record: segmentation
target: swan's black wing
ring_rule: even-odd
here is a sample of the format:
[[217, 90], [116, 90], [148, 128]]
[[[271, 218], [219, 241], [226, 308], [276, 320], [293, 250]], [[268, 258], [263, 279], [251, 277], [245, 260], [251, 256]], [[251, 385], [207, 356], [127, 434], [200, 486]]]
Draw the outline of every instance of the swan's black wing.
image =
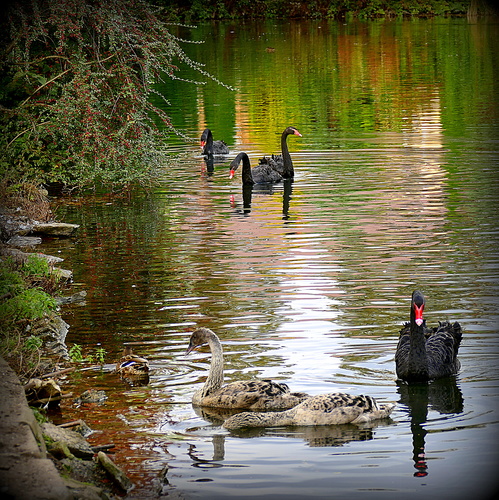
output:
[[259, 160], [259, 165], [265, 166], [270, 168], [278, 173], [282, 176], [284, 172], [284, 161], [282, 155], [273, 155], [270, 157], [264, 157]]
[[252, 169], [252, 176], [254, 184], [273, 184], [279, 182], [283, 180], [282, 176], [274, 169], [268, 164], [261, 164], [261, 163]]
[[220, 140], [218, 140], [213, 142], [213, 154], [216, 155], [225, 155], [230, 153], [229, 149], [225, 142]]
[[434, 378], [446, 376], [454, 374], [459, 370], [460, 364], [457, 356], [462, 337], [462, 331], [459, 323], [440, 322], [438, 327], [436, 327], [435, 332], [428, 336], [426, 343], [426, 347], [428, 358], [428, 362], [430, 378]]

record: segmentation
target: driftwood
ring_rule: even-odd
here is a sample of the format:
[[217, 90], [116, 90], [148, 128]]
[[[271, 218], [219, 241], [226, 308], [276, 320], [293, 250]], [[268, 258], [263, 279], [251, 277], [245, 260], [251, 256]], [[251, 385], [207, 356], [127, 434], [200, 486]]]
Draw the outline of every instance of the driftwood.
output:
[[96, 453], [97, 453], [100, 451], [108, 451], [116, 447], [114, 443], [110, 443], [110, 444], [101, 445], [97, 446], [92, 446], [93, 451]]
[[97, 455], [97, 461], [106, 471], [110, 475], [112, 479], [123, 491], [127, 492], [133, 487], [133, 483], [131, 481], [126, 475], [103, 451], [99, 451]]
[[51, 378], [68, 373], [69, 373], [76, 370], [76, 367], [71, 367], [63, 369], [54, 372], [43, 375], [39, 378], [43, 379], [47, 378]]

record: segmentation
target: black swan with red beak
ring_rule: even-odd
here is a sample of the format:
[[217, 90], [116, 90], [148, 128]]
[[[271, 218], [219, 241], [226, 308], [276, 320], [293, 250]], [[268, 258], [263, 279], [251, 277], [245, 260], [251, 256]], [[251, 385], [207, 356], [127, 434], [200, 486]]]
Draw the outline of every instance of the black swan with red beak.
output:
[[214, 142], [212, 133], [210, 129], [205, 129], [201, 135], [200, 144], [203, 150], [202, 154], [209, 157], [216, 155], [225, 155], [229, 154], [229, 149], [224, 141], [218, 140]]
[[240, 152], [230, 164], [230, 180], [234, 177], [235, 172], [241, 162], [243, 163], [242, 172], [242, 185], [249, 186], [255, 184], [273, 184], [283, 180], [282, 176], [268, 165], [258, 165], [253, 168], [251, 168], [249, 157], [245, 152]]
[[438, 326], [431, 328], [427, 327], [423, 315], [425, 304], [425, 296], [417, 290], [412, 293], [410, 316], [410, 323], [406, 324], [400, 332], [400, 336], [395, 357], [397, 378], [411, 382], [423, 382], [456, 374], [461, 366], [457, 356], [462, 336], [461, 325], [457, 321], [453, 324], [446, 321], [440, 322]]
[[265, 166], [269, 166], [281, 175], [285, 179], [292, 179], [294, 176], [294, 171], [292, 162], [287, 145], [287, 137], [290, 135], [296, 135], [302, 138], [302, 134], [295, 128], [290, 126], [284, 130], [281, 136], [281, 147], [282, 155], [274, 155], [260, 159], [259, 165]]

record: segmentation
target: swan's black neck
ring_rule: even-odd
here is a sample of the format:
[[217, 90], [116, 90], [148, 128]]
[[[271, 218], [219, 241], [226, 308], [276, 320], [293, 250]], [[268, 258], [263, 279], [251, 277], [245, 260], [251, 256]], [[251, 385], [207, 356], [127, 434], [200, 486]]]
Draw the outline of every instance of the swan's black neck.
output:
[[411, 381], [427, 381], [429, 377], [428, 360], [426, 346], [426, 339], [424, 333], [424, 321], [420, 326], [416, 322], [416, 317], [414, 300], [411, 303], [410, 328], [410, 344], [408, 366], [409, 377]]
[[252, 175], [249, 157], [248, 157], [246, 153], [244, 153], [242, 157], [243, 168], [242, 169], [242, 179], [243, 185], [253, 185], [254, 181]]
[[203, 149], [203, 155], [212, 156], [213, 156], [213, 136], [211, 130], [208, 129], [208, 132], [207, 132], [205, 145]]
[[243, 167], [242, 165], [242, 181], [243, 185], [253, 185], [254, 181], [252, 175], [250, 162], [249, 158], [247, 154], [241, 151], [231, 163], [230, 166], [232, 170], [236, 170], [242, 160]]
[[286, 129], [281, 136], [281, 147], [283, 162], [283, 167], [282, 178], [294, 178], [294, 171], [292, 161], [289, 152], [287, 144], [287, 137], [289, 133]]

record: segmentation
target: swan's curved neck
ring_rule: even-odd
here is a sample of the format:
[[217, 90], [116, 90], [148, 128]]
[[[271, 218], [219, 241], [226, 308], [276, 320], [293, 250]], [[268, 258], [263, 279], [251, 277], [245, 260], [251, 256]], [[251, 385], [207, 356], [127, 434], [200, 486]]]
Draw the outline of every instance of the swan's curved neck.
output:
[[283, 162], [283, 177], [285, 178], [294, 177], [294, 171], [292, 162], [291, 157], [289, 153], [287, 142], [287, 138], [288, 134], [284, 131], [281, 137], [281, 147]]
[[413, 310], [411, 307], [410, 336], [410, 346], [408, 360], [408, 372], [415, 378], [420, 378], [425, 381], [428, 377], [428, 360], [426, 346], [426, 339], [424, 333], [424, 328], [423, 324], [418, 326], [415, 321], [415, 315]]
[[212, 131], [209, 131], [206, 138], [206, 142], [203, 150], [203, 154], [205, 155], [212, 156], [213, 154], [213, 136], [211, 132]]
[[242, 157], [242, 180], [243, 184], [247, 185], [250, 184], [254, 184], [254, 180], [253, 180], [249, 158], [246, 154], [243, 154]]
[[211, 353], [211, 361], [209, 373], [201, 392], [201, 396], [204, 397], [216, 391], [222, 387], [224, 379], [223, 370], [223, 350], [219, 341], [214, 337], [209, 337], [208, 342]]

